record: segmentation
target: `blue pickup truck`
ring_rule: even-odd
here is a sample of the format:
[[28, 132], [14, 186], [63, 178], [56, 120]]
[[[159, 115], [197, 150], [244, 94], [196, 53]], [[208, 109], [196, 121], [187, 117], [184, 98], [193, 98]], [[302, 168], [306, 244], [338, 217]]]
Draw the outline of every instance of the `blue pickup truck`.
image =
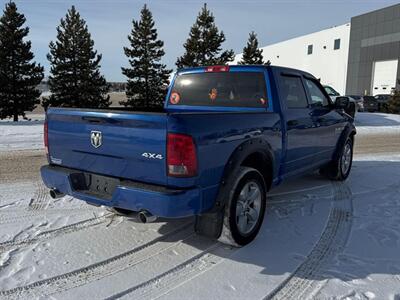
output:
[[308, 73], [293, 69], [271, 66], [214, 66], [184, 69], [177, 72], [170, 85], [163, 110], [158, 112], [129, 111], [119, 108], [96, 109], [51, 108], [47, 111], [44, 139], [49, 164], [41, 168], [41, 176], [53, 199], [67, 194], [93, 205], [106, 206], [121, 214], [135, 213], [142, 222], [153, 222], [157, 217], [174, 218], [196, 216], [195, 227], [196, 232], [238, 246], [247, 244], [255, 238], [263, 221], [267, 199], [267, 192], [287, 178], [318, 170], [332, 180], [345, 180], [351, 170], [355, 129], [352, 119], [345, 111], [350, 99], [339, 96], [334, 105], [317, 79]]

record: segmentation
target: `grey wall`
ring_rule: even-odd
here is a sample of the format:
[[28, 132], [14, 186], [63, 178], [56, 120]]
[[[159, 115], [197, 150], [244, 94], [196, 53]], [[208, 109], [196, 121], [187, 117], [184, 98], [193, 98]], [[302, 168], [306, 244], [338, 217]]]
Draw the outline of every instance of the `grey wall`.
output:
[[[349, 54], [346, 88], [346, 94], [358, 94], [363, 95], [366, 91], [369, 95], [371, 92], [373, 65], [374, 61], [400, 59], [400, 4], [389, 7], [358, 16], [351, 18], [351, 24]], [[397, 78], [400, 78], [400, 62], [397, 72]], [[396, 88], [400, 87], [398, 82]]]

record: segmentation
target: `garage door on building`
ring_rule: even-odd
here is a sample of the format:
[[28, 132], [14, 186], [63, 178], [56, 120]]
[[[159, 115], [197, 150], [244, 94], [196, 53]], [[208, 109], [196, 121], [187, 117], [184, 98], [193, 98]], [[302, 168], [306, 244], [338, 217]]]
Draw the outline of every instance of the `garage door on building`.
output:
[[372, 85], [372, 95], [383, 94], [390, 94], [392, 90], [396, 85], [396, 80], [398, 64], [398, 60], [389, 60], [387, 61], [378, 61], [374, 62], [373, 68]]

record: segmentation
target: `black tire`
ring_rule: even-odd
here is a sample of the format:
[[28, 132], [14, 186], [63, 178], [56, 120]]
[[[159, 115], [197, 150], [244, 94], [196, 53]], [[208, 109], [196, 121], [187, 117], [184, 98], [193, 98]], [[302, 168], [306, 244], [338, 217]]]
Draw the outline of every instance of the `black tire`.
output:
[[[226, 244], [238, 247], [243, 246], [254, 240], [260, 229], [264, 218], [266, 205], [266, 192], [267, 190], [264, 178], [258, 170], [247, 167], [240, 167], [236, 180], [224, 210], [223, 228], [219, 240]], [[243, 233], [239, 228], [238, 224], [237, 224], [239, 216], [236, 215], [238, 202], [240, 197], [241, 192], [248, 186], [250, 187], [258, 188], [260, 193], [261, 201], [257, 200], [257, 208], [254, 207], [256, 201], [253, 202], [253, 208], [249, 204], [248, 209], [259, 210], [256, 221], [251, 226], [250, 232]], [[252, 219], [249, 212], [247, 215], [247, 220]], [[247, 226], [249, 226], [249, 222], [247, 222]]]
[[[343, 145], [335, 159], [326, 166], [320, 169], [320, 173], [325, 176], [332, 180], [342, 181], [346, 180], [350, 173], [352, 165], [353, 155], [353, 140], [350, 136]], [[347, 155], [350, 155], [348, 163], [345, 168], [343, 165], [347, 159]], [[350, 150], [350, 153], [346, 152]]]

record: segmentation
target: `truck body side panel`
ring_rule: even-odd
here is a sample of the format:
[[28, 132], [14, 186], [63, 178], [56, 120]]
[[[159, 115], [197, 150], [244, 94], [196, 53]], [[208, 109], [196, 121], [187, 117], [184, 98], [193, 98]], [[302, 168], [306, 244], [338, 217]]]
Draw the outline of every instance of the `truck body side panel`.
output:
[[[255, 113], [211, 113], [206, 116], [202, 113], [190, 113], [172, 114], [169, 119], [168, 124], [168, 132], [178, 132], [190, 134], [194, 137], [197, 149], [198, 157], [198, 173], [202, 175], [197, 178], [168, 178], [168, 186], [179, 187], [197, 185], [203, 188], [208, 187], [215, 187], [208, 197], [203, 197], [203, 201], [202, 205], [205, 210], [212, 206], [221, 180], [224, 169], [230, 157], [239, 145], [250, 139], [257, 138], [261, 138], [268, 142], [272, 150], [272, 155], [275, 161], [280, 161], [282, 149], [282, 141], [280, 117], [278, 113], [261, 112]], [[279, 164], [274, 164], [274, 178], [278, 176], [279, 172]]]

